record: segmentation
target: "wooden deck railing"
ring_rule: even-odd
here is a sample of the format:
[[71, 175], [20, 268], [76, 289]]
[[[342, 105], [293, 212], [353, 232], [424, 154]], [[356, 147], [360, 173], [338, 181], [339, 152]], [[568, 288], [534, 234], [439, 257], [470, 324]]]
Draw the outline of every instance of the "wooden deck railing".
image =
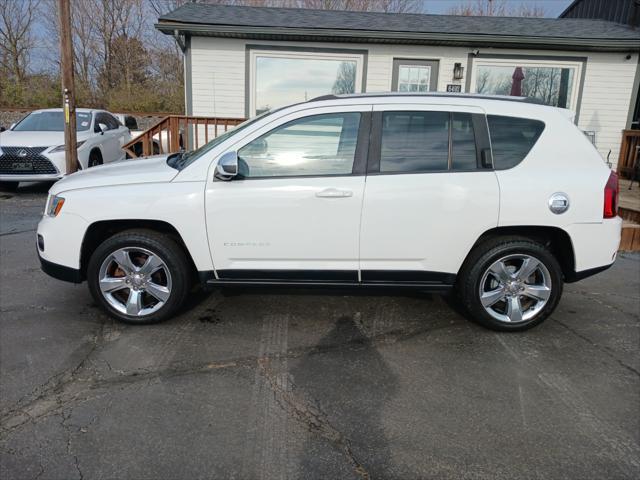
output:
[[633, 178], [634, 170], [638, 168], [638, 165], [640, 153], [640, 130], [624, 130], [623, 132], [620, 152], [617, 167], [617, 172], [624, 178]]
[[157, 154], [174, 153], [183, 149], [187, 151], [198, 148], [217, 136], [242, 123], [245, 119], [192, 116], [185, 116], [171, 115], [163, 119], [123, 146], [126, 153], [133, 158]]

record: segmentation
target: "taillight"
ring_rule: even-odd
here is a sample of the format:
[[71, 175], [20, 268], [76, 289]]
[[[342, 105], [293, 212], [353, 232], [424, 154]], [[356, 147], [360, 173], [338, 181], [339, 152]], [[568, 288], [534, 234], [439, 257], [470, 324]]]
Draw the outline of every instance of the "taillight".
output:
[[618, 215], [618, 197], [619, 193], [618, 176], [615, 172], [612, 171], [605, 186], [604, 195], [604, 205], [603, 218], [612, 218]]

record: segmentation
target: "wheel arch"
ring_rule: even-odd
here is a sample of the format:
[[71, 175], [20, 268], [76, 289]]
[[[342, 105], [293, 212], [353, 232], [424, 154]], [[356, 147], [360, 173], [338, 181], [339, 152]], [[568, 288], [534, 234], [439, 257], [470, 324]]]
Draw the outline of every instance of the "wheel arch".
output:
[[168, 222], [160, 220], [136, 219], [128, 219], [124, 220], [104, 220], [95, 222], [89, 225], [86, 231], [82, 242], [80, 260], [80, 269], [83, 279], [85, 279], [89, 260], [96, 248], [105, 240], [111, 236], [127, 230], [149, 230], [168, 235], [175, 240], [185, 253], [195, 275], [197, 270], [191, 254], [178, 230]]
[[89, 158], [93, 153], [97, 153], [104, 161], [104, 156], [101, 149], [101, 146], [97, 144], [92, 147], [89, 153]]
[[570, 235], [563, 229], [558, 227], [530, 225], [532, 226], [513, 226], [497, 227], [487, 230], [479, 236], [465, 259], [464, 264], [475, 249], [483, 243], [494, 238], [504, 236], [518, 236], [530, 239], [541, 243], [547, 247], [555, 257], [561, 266], [563, 275], [566, 281], [571, 281], [575, 276], [575, 256], [573, 244]]

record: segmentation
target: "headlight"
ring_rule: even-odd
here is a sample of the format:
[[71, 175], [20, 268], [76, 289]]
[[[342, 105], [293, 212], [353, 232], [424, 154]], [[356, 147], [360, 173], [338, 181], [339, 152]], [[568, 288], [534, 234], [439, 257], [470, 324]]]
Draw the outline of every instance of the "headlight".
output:
[[46, 212], [47, 216], [55, 217], [58, 215], [64, 204], [65, 200], [63, 197], [55, 196], [57, 195], [52, 195], [49, 200]]
[[[58, 146], [51, 150], [50, 153], [54, 153], [62, 151], [65, 151], [65, 144]], [[86, 142], [84, 141], [79, 141], [81, 142], [77, 142], [77, 149], [78, 149]]]

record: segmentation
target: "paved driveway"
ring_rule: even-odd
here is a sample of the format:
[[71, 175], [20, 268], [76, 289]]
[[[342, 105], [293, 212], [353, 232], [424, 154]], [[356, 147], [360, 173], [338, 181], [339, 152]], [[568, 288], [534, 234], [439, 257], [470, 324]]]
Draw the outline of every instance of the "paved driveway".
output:
[[137, 328], [113, 322], [95, 306], [85, 287], [55, 281], [39, 271], [32, 232], [44, 206], [46, 189], [35, 187], [0, 199], [0, 420], [0, 478], [84, 479], [299, 478], [506, 478], [630, 478], [640, 478], [640, 255], [622, 255], [612, 270], [567, 288], [556, 314], [540, 327], [522, 334], [497, 334], [465, 321], [443, 298], [427, 295], [390, 296], [308, 291], [234, 291], [195, 295], [186, 313], [163, 324]]

